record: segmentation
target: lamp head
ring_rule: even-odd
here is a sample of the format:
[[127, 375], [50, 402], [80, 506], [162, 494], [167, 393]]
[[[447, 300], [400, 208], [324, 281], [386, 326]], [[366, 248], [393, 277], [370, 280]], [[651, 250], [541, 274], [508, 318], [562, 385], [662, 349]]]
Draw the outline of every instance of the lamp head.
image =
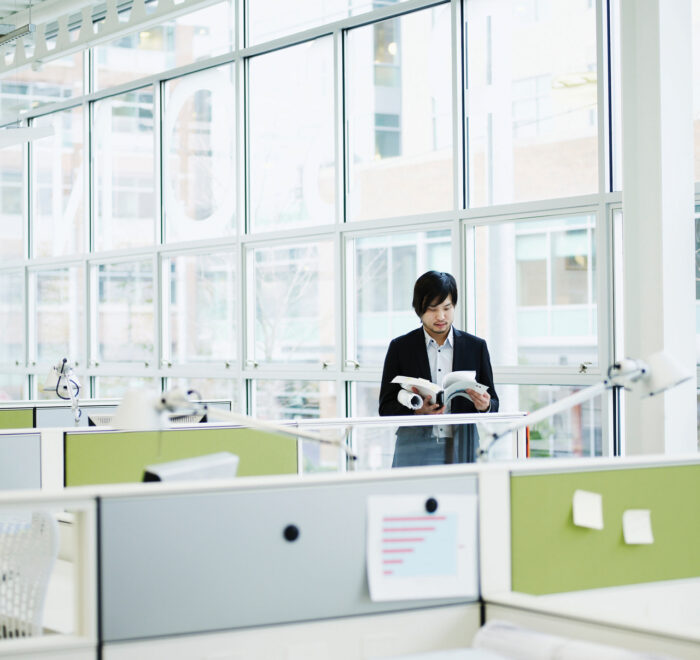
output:
[[690, 379], [692, 376], [675, 358], [665, 351], [660, 351], [650, 356], [647, 360], [647, 371], [641, 383], [641, 392], [642, 396], [654, 396], [674, 387]]
[[69, 399], [71, 394], [71, 387], [75, 397], [80, 389], [80, 383], [77, 377], [74, 373], [70, 362], [67, 358], [63, 358], [55, 365], [50, 369], [40, 389], [45, 392], [55, 392], [59, 398]]
[[159, 408], [160, 398], [157, 393], [143, 389], [130, 389], [125, 392], [112, 420], [112, 425], [116, 428], [124, 430], [155, 430], [166, 428], [168, 424], [166, 418], [162, 413], [163, 408]]

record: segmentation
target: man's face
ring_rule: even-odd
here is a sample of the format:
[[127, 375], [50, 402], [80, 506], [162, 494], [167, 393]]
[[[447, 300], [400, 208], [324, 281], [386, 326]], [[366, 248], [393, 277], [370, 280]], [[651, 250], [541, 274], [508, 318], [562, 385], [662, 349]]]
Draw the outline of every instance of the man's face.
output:
[[428, 307], [422, 316], [421, 321], [427, 333], [436, 340], [443, 340], [448, 334], [453, 322], [454, 316], [454, 307], [450, 294], [442, 302], [435, 300]]

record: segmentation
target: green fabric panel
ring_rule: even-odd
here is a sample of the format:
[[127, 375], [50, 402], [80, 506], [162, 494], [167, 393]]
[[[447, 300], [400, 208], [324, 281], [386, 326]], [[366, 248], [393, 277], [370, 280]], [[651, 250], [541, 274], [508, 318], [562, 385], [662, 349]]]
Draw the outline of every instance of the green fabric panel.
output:
[[[686, 465], [538, 475], [520, 475], [511, 477], [511, 534], [512, 590], [532, 594], [543, 594], [700, 576], [700, 465]], [[578, 489], [599, 493], [603, 499], [604, 530], [597, 530], [573, 526], [572, 495]], [[626, 509], [650, 509], [654, 541], [652, 545], [626, 545], [623, 538], [622, 515]]]
[[139, 432], [67, 433], [65, 437], [65, 486], [73, 486], [95, 484], [140, 482], [147, 465], [224, 451], [228, 451], [239, 456], [238, 476], [242, 476], [297, 473], [297, 446], [294, 438], [250, 429], [200, 429]]
[[30, 429], [34, 427], [34, 419], [33, 408], [27, 408], [23, 409], [8, 409], [0, 410], [0, 429], [14, 429], [25, 428]]

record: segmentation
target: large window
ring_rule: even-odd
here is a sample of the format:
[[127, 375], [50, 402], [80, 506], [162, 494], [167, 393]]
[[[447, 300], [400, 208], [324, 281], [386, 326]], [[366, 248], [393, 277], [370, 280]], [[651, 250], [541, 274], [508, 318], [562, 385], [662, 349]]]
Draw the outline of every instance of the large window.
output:
[[106, 250], [151, 245], [156, 241], [156, 194], [153, 89], [149, 87], [95, 103], [93, 133], [95, 137], [94, 166], [96, 208], [94, 248], [98, 250]]
[[[46, 366], [65, 356], [80, 363], [83, 396], [118, 397], [133, 386], [194, 389], [205, 398], [232, 399], [234, 408], [268, 419], [376, 415], [382, 366], [389, 341], [420, 324], [411, 305], [414, 280], [429, 269], [452, 272], [460, 285], [455, 325], [488, 341], [502, 411], [533, 410], [592, 382], [619, 348], [621, 295], [613, 296], [612, 273], [619, 273], [610, 227], [621, 197], [607, 188], [619, 183], [619, 63], [607, 49], [607, 4], [581, 1], [469, 0], [431, 4], [390, 0], [275, 2], [268, 0], [226, 0], [192, 10], [188, 3], [145, 3], [149, 24], [131, 29], [129, 2], [119, 6], [117, 34], [112, 20], [95, 26], [95, 43], [84, 51], [0, 74], [0, 129], [22, 116], [31, 125], [52, 127], [52, 135], [0, 151], [0, 170], [0, 397], [34, 395]], [[561, 456], [608, 453], [609, 405], [601, 399], [536, 429], [532, 453]], [[394, 433], [353, 437], [365, 467], [390, 464]], [[333, 469], [338, 457], [303, 444], [305, 470]], [[603, 182], [598, 163], [609, 163], [614, 174]], [[617, 2], [611, 2], [611, 31], [617, 30]], [[610, 90], [599, 81], [599, 71], [611, 71]]]
[[0, 163], [0, 257], [4, 260], [24, 258], [25, 210], [26, 181], [23, 176], [25, 163], [25, 151], [20, 145], [3, 148]]
[[94, 324], [92, 353], [97, 366], [104, 362], [142, 362], [147, 367], [154, 357], [155, 327], [154, 271], [152, 260], [144, 260], [101, 264], [93, 267], [92, 274], [93, 289], [97, 298], [92, 316]]
[[[181, 16], [161, 25], [148, 27], [95, 48], [94, 85], [96, 89], [104, 89], [141, 78], [228, 51], [233, 46], [233, 4], [226, 1]], [[129, 9], [122, 14], [127, 18]]]
[[0, 364], [20, 366], [25, 364], [25, 350], [26, 346], [24, 325], [23, 321], [25, 304], [24, 287], [24, 274], [22, 270], [16, 269], [0, 270], [0, 327], [2, 327], [2, 341], [0, 341]]
[[595, 240], [595, 216], [582, 214], [550, 218], [539, 218], [478, 226], [468, 243], [472, 245], [477, 282], [476, 297], [476, 326], [478, 335], [488, 338], [492, 364], [500, 366], [590, 366], [598, 363]]
[[439, 231], [404, 233], [397, 232], [354, 239], [348, 242], [348, 298], [352, 306], [348, 313], [350, 333], [348, 337], [349, 359], [364, 367], [381, 367], [390, 339], [418, 327], [420, 322], [412, 307], [413, 285], [418, 276], [429, 270], [451, 270], [451, 232]]
[[308, 0], [302, 2], [279, 2], [275, 0], [247, 0], [246, 5], [248, 19], [247, 28], [248, 42], [253, 44], [269, 40], [341, 19], [347, 16], [365, 13], [377, 8], [403, 1], [403, 0]]
[[250, 250], [248, 257], [252, 266], [252, 275], [255, 289], [251, 298], [255, 304], [247, 310], [249, 317], [253, 322], [253, 340], [251, 360], [254, 364], [273, 363], [313, 363], [327, 366], [335, 360], [335, 330], [334, 259], [332, 242], [326, 241], [300, 244]]
[[331, 37], [321, 39], [253, 58], [249, 65], [250, 109], [249, 113], [250, 155], [250, 219], [252, 231], [331, 223], [335, 218], [335, 177], [333, 77], [333, 43]]
[[464, 2], [468, 30], [467, 51], [467, 110], [465, 114], [468, 151], [468, 204], [473, 207], [593, 193], [598, 190], [598, 160], [596, 23], [595, 2], [589, 5], [579, 0], [560, 0], [547, 3], [548, 11], [531, 11], [523, 2]]
[[450, 52], [450, 6], [445, 5], [351, 30], [346, 39], [346, 117], [348, 217], [352, 220], [442, 211], [454, 208], [453, 136], [452, 131], [452, 60]]
[[165, 289], [162, 298], [167, 319], [164, 350], [164, 357], [167, 365], [206, 362], [218, 362], [229, 368], [236, 359], [238, 312], [240, 300], [237, 283], [236, 266], [231, 251], [198, 255], [182, 255], [163, 259], [163, 278]]
[[82, 268], [77, 266], [71, 267], [39, 270], [33, 273], [34, 295], [34, 312], [33, 335], [35, 339], [33, 347], [34, 359], [39, 363], [55, 365], [63, 358], [67, 358], [73, 363], [82, 362], [86, 353], [84, 342], [85, 287]]
[[231, 64], [169, 81], [165, 85], [163, 137], [164, 147], [164, 205], [166, 236], [167, 242], [229, 236], [235, 233], [236, 178], [235, 173], [236, 140], [234, 68]]
[[80, 96], [84, 93], [83, 64], [83, 52], [41, 62], [12, 71], [0, 81], [0, 117], [3, 121], [14, 120], [22, 111], [29, 112], [43, 106]]
[[54, 134], [32, 142], [33, 188], [34, 195], [32, 244], [34, 256], [61, 256], [78, 254], [85, 251], [87, 234], [84, 207], [84, 192], [85, 172], [83, 111], [81, 106], [73, 109], [40, 118], [35, 122], [35, 126], [49, 126]]

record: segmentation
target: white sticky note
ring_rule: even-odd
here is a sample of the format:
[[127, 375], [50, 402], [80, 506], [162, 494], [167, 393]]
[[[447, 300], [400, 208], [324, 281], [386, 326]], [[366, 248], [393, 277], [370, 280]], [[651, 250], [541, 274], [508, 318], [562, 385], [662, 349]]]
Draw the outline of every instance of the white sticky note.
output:
[[576, 490], [573, 497], [573, 522], [577, 526], [600, 530], [604, 527], [603, 517], [602, 496], [598, 493], [581, 490]]
[[[478, 598], [477, 495], [430, 494], [420, 495], [411, 494], [404, 496], [369, 496], [367, 502], [367, 573], [370, 596], [373, 601], [387, 601], [412, 599], [457, 597]], [[430, 514], [426, 509], [426, 502], [431, 499], [436, 506]]]
[[623, 514], [623, 535], [626, 544], [652, 544], [654, 541], [651, 523], [650, 510], [626, 510]]

